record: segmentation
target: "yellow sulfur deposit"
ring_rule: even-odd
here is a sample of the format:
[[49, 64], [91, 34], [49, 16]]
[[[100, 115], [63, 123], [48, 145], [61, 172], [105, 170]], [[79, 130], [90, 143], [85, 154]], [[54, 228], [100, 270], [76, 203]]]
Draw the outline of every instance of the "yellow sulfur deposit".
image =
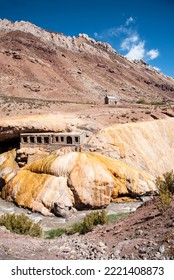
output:
[[145, 172], [134, 169], [122, 161], [113, 159], [94, 152], [70, 152], [63, 155], [59, 155], [54, 152], [47, 156], [27, 165], [16, 174], [4, 187], [2, 191], [2, 198], [12, 201], [23, 207], [29, 208], [35, 211], [40, 212], [45, 215], [52, 215], [53, 213], [58, 216], [68, 217], [74, 210], [74, 206], [76, 209], [93, 208], [97, 208], [108, 205], [112, 201], [116, 201], [118, 197], [125, 196], [133, 194], [137, 195], [141, 195], [147, 192], [153, 192], [155, 188], [152, 177]]

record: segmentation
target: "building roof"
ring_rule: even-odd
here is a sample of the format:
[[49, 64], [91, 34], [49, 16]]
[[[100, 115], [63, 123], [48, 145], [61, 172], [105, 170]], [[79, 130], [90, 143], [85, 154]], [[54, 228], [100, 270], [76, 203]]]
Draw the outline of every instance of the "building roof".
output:
[[20, 133], [20, 136], [43, 136], [41, 135], [46, 136], [56, 135], [59, 136], [71, 136], [82, 135], [85, 133], [83, 132], [35, 132], [33, 133], [28, 132], [24, 133]]
[[117, 98], [113, 96], [108, 96], [108, 95], [104, 98], [113, 99], [117, 99]]

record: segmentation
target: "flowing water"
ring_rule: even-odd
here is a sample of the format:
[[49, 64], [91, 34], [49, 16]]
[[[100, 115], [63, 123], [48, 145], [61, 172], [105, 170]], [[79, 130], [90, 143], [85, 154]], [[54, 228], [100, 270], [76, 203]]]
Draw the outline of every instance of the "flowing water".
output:
[[[44, 216], [39, 213], [32, 213], [30, 210], [19, 207], [14, 204], [10, 202], [4, 201], [4, 200], [0, 198], [0, 215], [7, 213], [11, 214], [13, 213], [17, 214], [22, 213], [26, 214], [31, 219], [35, 222], [40, 222], [40, 223], [44, 230], [48, 230], [60, 227], [62, 227], [70, 225], [83, 219], [86, 215], [90, 213], [91, 210], [87, 210], [79, 211], [75, 212], [69, 219], [65, 219], [60, 217], [52, 216], [54, 217], [48, 217]], [[140, 201], [133, 201], [135, 202], [114, 203], [109, 203], [111, 204], [106, 207], [107, 214], [116, 214], [130, 212], [134, 211], [144, 202]], [[144, 200], [146, 199], [148, 198], [144, 198]]]

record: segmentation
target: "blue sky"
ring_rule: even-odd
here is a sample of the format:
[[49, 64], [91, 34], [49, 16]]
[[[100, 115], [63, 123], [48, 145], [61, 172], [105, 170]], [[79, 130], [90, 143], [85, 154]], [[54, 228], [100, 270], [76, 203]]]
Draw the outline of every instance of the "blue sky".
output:
[[6, 18], [13, 21], [18, 21], [22, 20], [29, 21], [45, 29], [64, 33], [65, 35], [76, 36], [80, 33], [85, 33], [94, 39], [110, 43], [115, 50], [131, 59], [142, 59], [152, 66], [157, 68], [167, 75], [174, 77], [174, 0], [119, 0], [121, 1], [113, 0], [43, 0], [0, 0], [0, 19]]

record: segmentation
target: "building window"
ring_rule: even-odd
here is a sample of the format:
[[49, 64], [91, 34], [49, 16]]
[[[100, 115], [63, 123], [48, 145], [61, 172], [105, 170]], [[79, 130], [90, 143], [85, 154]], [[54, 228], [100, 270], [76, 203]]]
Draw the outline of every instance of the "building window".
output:
[[37, 143], [42, 143], [42, 141], [41, 137], [37, 137]]
[[61, 142], [64, 142], [64, 138], [65, 137], [61, 136]]
[[78, 143], [79, 141], [79, 137], [75, 137], [75, 142]]
[[49, 137], [44, 137], [44, 143], [47, 144], [49, 143]]
[[34, 137], [30, 137], [30, 143], [34, 143], [35, 142], [34, 139], [35, 141]]
[[58, 143], [59, 141], [59, 137], [57, 136], [53, 136], [52, 140], [53, 138], [53, 143]]
[[73, 137], [69, 136], [67, 138], [67, 144], [72, 144], [72, 138]]
[[27, 143], [27, 137], [25, 136], [21, 139], [23, 139], [23, 142]]

